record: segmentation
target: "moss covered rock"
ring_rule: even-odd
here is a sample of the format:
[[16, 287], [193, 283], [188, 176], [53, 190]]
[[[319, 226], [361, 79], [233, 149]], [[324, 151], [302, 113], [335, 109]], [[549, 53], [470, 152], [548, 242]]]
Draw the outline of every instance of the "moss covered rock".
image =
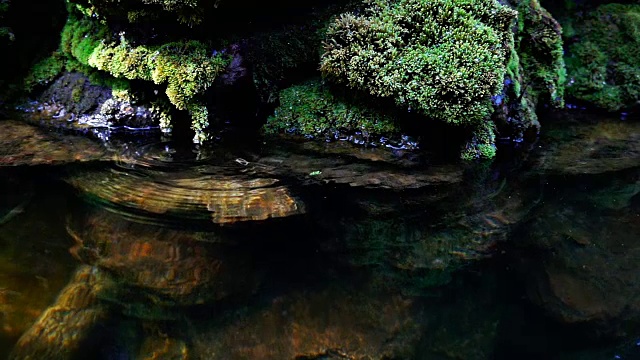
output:
[[595, 9], [573, 23], [566, 60], [568, 74], [570, 81], [567, 91], [569, 95], [577, 100], [591, 104], [608, 111], [620, 111], [637, 105], [640, 98], [640, 33], [640, 5], [606, 4]]
[[160, 45], [136, 45], [129, 40], [124, 32], [115, 35], [106, 24], [90, 19], [76, 11], [72, 11], [62, 33], [61, 52], [84, 66], [102, 71], [116, 78], [148, 81], [158, 85], [166, 85], [166, 95], [170, 102], [179, 110], [188, 110], [192, 119], [192, 127], [196, 132], [196, 141], [202, 141], [207, 137], [204, 131], [208, 124], [208, 111], [201, 96], [213, 83], [215, 79], [227, 66], [229, 58], [223, 54], [211, 52], [204, 43], [196, 40], [171, 42]]
[[546, 103], [558, 106], [563, 106], [564, 96], [564, 87], [566, 79], [566, 70], [563, 55], [562, 28], [549, 12], [541, 6], [538, 0], [518, 0], [516, 8], [518, 12], [518, 30], [516, 40], [516, 51], [520, 60], [527, 88], [522, 91], [528, 91], [533, 98], [538, 99]]
[[280, 105], [276, 110], [273, 116], [268, 119], [265, 129], [268, 133], [273, 133], [286, 131], [304, 135], [323, 138], [327, 137], [331, 138], [340, 133], [360, 132], [367, 138], [375, 134], [388, 136], [399, 132], [394, 116], [383, 112], [370, 104], [347, 97], [331, 90], [329, 86], [320, 80], [312, 80], [286, 89], [280, 92]]
[[510, 28], [517, 13], [493, 0], [468, 0], [460, 1], [444, 0], [430, 1], [416, 0], [388, 1], [380, 0], [372, 2], [363, 15], [346, 13], [337, 18], [327, 31], [326, 50], [322, 58], [321, 69], [324, 75], [331, 80], [382, 98], [392, 98], [399, 107], [420, 112], [426, 116], [456, 124], [474, 124], [484, 121], [492, 112], [491, 97], [500, 91], [510, 50], [508, 46], [513, 35]]
[[560, 25], [547, 10], [542, 7], [538, 0], [510, 0], [509, 5], [518, 12], [518, 18], [512, 50], [506, 71], [503, 92], [498, 96], [494, 97], [494, 104], [496, 111], [492, 117], [502, 138], [508, 138], [515, 141], [519, 141], [528, 138], [528, 134], [535, 136], [538, 132], [540, 125], [536, 111], [540, 104], [546, 104], [555, 107], [564, 107], [564, 92], [566, 80], [566, 70], [564, 60], [562, 29]]
[[393, 1], [380, 0], [369, 2], [369, 6], [361, 13], [343, 13], [328, 28], [320, 69], [327, 79], [379, 98], [391, 100], [401, 109], [419, 114], [425, 119], [434, 119], [478, 129], [477, 134], [464, 149], [463, 158], [493, 157], [495, 153], [494, 125], [486, 123], [494, 110], [491, 98], [501, 93], [508, 60], [513, 49], [513, 21], [518, 13], [494, 0], [434, 1], [412, 0]]

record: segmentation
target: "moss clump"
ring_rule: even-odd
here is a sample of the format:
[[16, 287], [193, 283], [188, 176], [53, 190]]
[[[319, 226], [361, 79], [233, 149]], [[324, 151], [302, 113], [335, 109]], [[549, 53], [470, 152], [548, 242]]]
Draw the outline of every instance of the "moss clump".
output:
[[471, 140], [465, 145], [461, 153], [461, 157], [463, 160], [486, 159], [492, 159], [496, 154], [494, 123], [488, 121], [481, 123], [483, 124], [475, 129]]
[[285, 89], [280, 94], [280, 105], [276, 110], [274, 116], [270, 117], [265, 127], [266, 133], [274, 133], [284, 131], [294, 132], [302, 135], [319, 136], [332, 136], [339, 131], [360, 131], [366, 136], [376, 134], [383, 134], [388, 135], [398, 133], [395, 121], [393, 117], [355, 100], [349, 101], [332, 93], [327, 86], [319, 80], [314, 80]]
[[278, 30], [260, 33], [250, 39], [248, 49], [247, 60], [252, 66], [253, 81], [262, 102], [267, 103], [273, 103], [277, 100], [280, 87], [286, 79], [294, 78], [309, 69], [315, 70], [320, 59], [322, 35], [319, 30], [322, 26], [323, 15], [316, 15], [309, 18], [309, 22], [303, 25], [299, 24], [289, 24]]
[[130, 43], [123, 32], [116, 38], [112, 37], [108, 27], [101, 23], [84, 18], [80, 18], [71, 14], [62, 34], [61, 45], [62, 52], [70, 56], [81, 64], [107, 73], [117, 78], [150, 81], [156, 84], [166, 84], [166, 94], [170, 102], [179, 110], [188, 110], [192, 117], [192, 127], [196, 132], [197, 140], [202, 141], [205, 137], [203, 130], [208, 125], [206, 109], [199, 98], [212, 84], [217, 75], [223, 71], [229, 62], [229, 58], [221, 54], [212, 55], [204, 44], [198, 41], [173, 42], [155, 46], [136, 46]]
[[573, 24], [573, 30], [577, 36], [577, 41], [571, 41], [566, 58], [568, 75], [571, 80], [567, 90], [567, 94], [578, 100], [590, 103], [608, 111], [618, 111], [637, 105], [640, 95], [640, 26], [640, 5], [607, 4], [601, 6], [589, 13], [583, 18]]
[[326, 77], [332, 80], [383, 98], [392, 98], [399, 107], [412, 109], [426, 116], [455, 124], [480, 124], [493, 112], [491, 97], [500, 93], [510, 50], [508, 46], [513, 35], [511, 28], [516, 12], [494, 0], [402, 0], [398, 1], [382, 0], [372, 0], [363, 15], [347, 13], [337, 18], [327, 31], [326, 50], [322, 57], [321, 70]]
[[492, 116], [499, 132], [502, 137], [512, 139], [516, 141], [522, 140], [528, 134], [535, 135], [541, 127], [536, 113], [537, 106], [541, 103], [549, 104], [556, 107], [562, 107], [564, 103], [564, 92], [566, 77], [566, 72], [563, 55], [562, 29], [558, 23], [540, 4], [538, 0], [510, 0], [509, 4], [518, 11], [518, 22], [515, 31], [515, 37], [506, 71], [503, 93], [493, 99], [496, 111]]
[[62, 72], [65, 67], [65, 57], [59, 52], [55, 52], [50, 56], [45, 58], [34, 65], [27, 76], [25, 77], [23, 86], [25, 91], [30, 92], [34, 90], [37, 86], [43, 86], [49, 84]]
[[523, 71], [524, 80], [527, 88], [522, 90], [527, 91], [537, 104], [539, 100], [559, 107], [564, 106], [564, 90], [566, 79], [566, 72], [562, 36], [562, 29], [560, 25], [547, 10], [541, 7], [538, 0], [519, 0], [517, 5], [518, 17], [518, 31], [516, 41], [516, 49]]

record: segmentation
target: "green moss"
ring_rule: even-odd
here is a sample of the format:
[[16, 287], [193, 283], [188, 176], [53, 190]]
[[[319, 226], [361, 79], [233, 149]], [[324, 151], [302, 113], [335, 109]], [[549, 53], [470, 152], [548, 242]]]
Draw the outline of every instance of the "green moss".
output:
[[325, 84], [318, 80], [314, 80], [285, 89], [280, 94], [280, 105], [276, 110], [274, 116], [270, 117], [265, 127], [266, 133], [273, 133], [287, 131], [316, 137], [329, 136], [341, 130], [352, 131], [361, 131], [365, 136], [376, 134], [392, 135], [399, 132], [393, 117], [378, 110], [371, 106], [360, 103], [355, 100], [350, 101], [341, 96], [334, 95]]
[[211, 55], [204, 43], [196, 41], [173, 42], [155, 46], [136, 46], [131, 44], [122, 32], [117, 39], [112, 37], [107, 26], [99, 22], [76, 17], [72, 13], [62, 33], [61, 50], [83, 66], [103, 71], [118, 79], [151, 81], [155, 84], [166, 84], [166, 94], [170, 102], [179, 110], [188, 110], [192, 117], [192, 127], [197, 133], [197, 139], [205, 137], [202, 132], [207, 123], [206, 118], [207, 112], [198, 98], [211, 86], [217, 75], [223, 71], [230, 61], [226, 55]]
[[62, 72], [65, 66], [65, 58], [60, 52], [54, 52], [52, 55], [40, 61], [33, 66], [24, 80], [24, 88], [27, 92], [31, 92], [35, 87], [49, 84]]
[[500, 93], [510, 50], [507, 45], [512, 37], [511, 25], [517, 13], [493, 0], [433, 0], [403, 0], [397, 1], [373, 0], [363, 16], [347, 13], [337, 18], [327, 31], [326, 50], [322, 57], [321, 70], [327, 78], [382, 98], [392, 98], [398, 106], [415, 110], [426, 116], [455, 124], [476, 124], [484, 121], [493, 112], [491, 97]]
[[81, 63], [74, 58], [66, 57], [64, 63], [64, 70], [70, 72], [79, 72], [87, 76], [87, 77], [92, 84], [107, 87], [112, 89], [115, 91], [129, 91], [131, 88], [130, 81], [126, 79], [116, 78], [108, 73], [96, 69]]
[[566, 79], [566, 73], [562, 36], [562, 30], [559, 24], [548, 11], [541, 7], [538, 0], [519, 0], [517, 5], [518, 15], [518, 32], [516, 40], [516, 48], [523, 70], [522, 74], [528, 87], [522, 91], [528, 91], [534, 102], [540, 101], [560, 107], [564, 106], [564, 91]]
[[472, 139], [465, 146], [461, 154], [461, 158], [464, 160], [485, 159], [491, 159], [496, 155], [495, 134], [493, 122], [483, 122], [481, 126], [477, 127], [474, 132]]
[[610, 111], [618, 111], [635, 105], [640, 98], [640, 29], [640, 5], [607, 4], [601, 6], [589, 13], [580, 21], [574, 23], [574, 29], [579, 41], [572, 42], [568, 49], [568, 54], [566, 58], [568, 75], [571, 80], [571, 84], [567, 89], [569, 95], [581, 101], [590, 103], [600, 108]]

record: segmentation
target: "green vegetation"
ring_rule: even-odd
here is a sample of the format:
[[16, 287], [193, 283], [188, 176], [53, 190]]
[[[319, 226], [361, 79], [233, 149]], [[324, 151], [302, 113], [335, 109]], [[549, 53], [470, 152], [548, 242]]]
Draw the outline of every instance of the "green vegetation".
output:
[[366, 135], [381, 134], [389, 135], [398, 133], [394, 118], [386, 113], [380, 111], [368, 104], [354, 100], [350, 101], [338, 96], [319, 80], [314, 80], [285, 89], [280, 94], [280, 106], [275, 110], [275, 115], [269, 118], [265, 128], [266, 133], [274, 133], [284, 131], [290, 131], [300, 134], [316, 136], [329, 136], [340, 130], [359, 131]]
[[188, 110], [192, 118], [192, 127], [196, 132], [197, 141], [205, 140], [204, 130], [208, 125], [208, 111], [199, 97], [212, 85], [217, 75], [223, 71], [229, 62], [229, 57], [219, 54], [211, 55], [204, 43], [196, 41], [172, 42], [154, 46], [136, 46], [130, 43], [123, 32], [116, 39], [105, 24], [71, 13], [62, 33], [60, 50], [83, 66], [103, 71], [118, 79], [139, 80], [151, 81], [155, 84], [166, 84], [166, 94], [170, 102], [179, 110]]
[[512, 0], [513, 6], [518, 12], [518, 20], [509, 60], [507, 64], [504, 90], [501, 95], [497, 110], [493, 117], [499, 130], [514, 138], [523, 138], [525, 132], [540, 128], [536, 111], [539, 104], [543, 103], [558, 107], [564, 106], [564, 91], [566, 79], [566, 72], [563, 55], [562, 29], [555, 19], [541, 6], [538, 0]]
[[635, 105], [640, 98], [640, 29], [640, 5], [607, 4], [601, 6], [587, 14], [583, 19], [572, 24], [574, 33], [578, 37], [577, 41], [572, 41], [566, 58], [568, 75], [572, 83], [567, 88], [568, 94], [578, 100], [590, 103], [600, 108], [610, 111], [619, 111]]
[[276, 31], [269, 31], [258, 34], [250, 40], [247, 55], [247, 61], [252, 64], [253, 82], [262, 101], [266, 103], [275, 103], [278, 97], [279, 86], [284, 82], [287, 77], [291, 77], [292, 73], [297, 74], [309, 69], [316, 69], [322, 50], [322, 40], [323, 34], [321, 30], [327, 16], [322, 14], [318, 14], [310, 17], [309, 22], [303, 25], [297, 24], [288, 25]]
[[38, 86], [43, 86], [49, 84], [62, 72], [65, 67], [65, 57], [59, 52], [54, 52], [52, 55], [36, 63], [31, 69], [29, 73], [24, 80], [24, 90], [31, 92]]
[[346, 13], [337, 18], [327, 31], [326, 49], [321, 62], [321, 70], [328, 79], [382, 98], [392, 98], [399, 107], [414, 110], [428, 117], [454, 124], [476, 125], [482, 123], [493, 112], [491, 97], [498, 94], [502, 88], [513, 33], [511, 28], [516, 12], [494, 0], [402, 0], [398, 1], [382, 0], [372, 0], [364, 15]]
[[177, 19], [180, 23], [192, 26], [199, 24], [204, 20], [204, 9], [209, 6], [217, 6], [220, 0], [213, 2], [194, 0], [71, 0], [71, 2], [77, 4], [79, 9], [88, 17], [98, 17], [103, 18], [110, 17], [127, 19], [131, 22], [139, 22], [145, 19], [152, 19], [158, 17], [158, 14], [164, 12], [170, 13], [171, 18]]
[[492, 159], [496, 154], [494, 123], [486, 120], [482, 125], [474, 129], [473, 137], [464, 147], [461, 153], [461, 159], [465, 160], [484, 159]]
[[14, 41], [14, 35], [12, 32], [11, 28], [7, 27], [8, 26], [3, 26], [4, 20], [4, 14], [7, 13], [10, 4], [9, 0], [0, 0], [0, 39], [6, 38], [10, 41]]
[[560, 107], [564, 106], [564, 88], [566, 80], [566, 72], [561, 27], [548, 11], [541, 7], [538, 0], [520, 0], [517, 7], [518, 13], [518, 30], [516, 42], [516, 51], [523, 69], [523, 75], [528, 87], [522, 91], [527, 91], [537, 104], [539, 98], [545, 102]]

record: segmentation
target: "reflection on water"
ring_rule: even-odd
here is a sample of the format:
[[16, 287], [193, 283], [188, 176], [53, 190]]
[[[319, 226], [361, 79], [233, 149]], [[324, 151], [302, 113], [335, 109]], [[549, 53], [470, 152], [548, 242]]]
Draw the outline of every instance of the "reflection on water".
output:
[[60, 158], [58, 167], [25, 167], [41, 157], [36, 146], [25, 157], [23, 147], [5, 148], [0, 173], [0, 358], [195, 359], [566, 359], [634, 358], [640, 355], [635, 343], [640, 318], [638, 264], [640, 225], [640, 142], [638, 124], [603, 119], [597, 122], [554, 119], [547, 127], [539, 148], [520, 157], [470, 165], [444, 164], [410, 153], [283, 140], [276, 144], [266, 143], [257, 150], [180, 148], [170, 143], [122, 143], [96, 153], [103, 162], [77, 163], [77, 157]]

